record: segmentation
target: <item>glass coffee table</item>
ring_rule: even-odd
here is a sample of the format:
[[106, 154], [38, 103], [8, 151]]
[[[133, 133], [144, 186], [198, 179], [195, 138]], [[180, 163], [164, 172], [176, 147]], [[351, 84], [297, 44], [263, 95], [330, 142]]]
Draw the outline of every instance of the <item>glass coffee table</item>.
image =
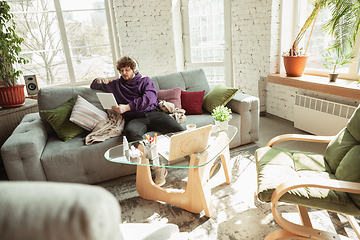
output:
[[[211, 189], [215, 186], [219, 185], [225, 182], [230, 185], [230, 175], [231, 171], [228, 168], [230, 157], [229, 143], [231, 142], [238, 131], [236, 127], [229, 125], [227, 131], [220, 131], [218, 126], [213, 125], [206, 149], [202, 151], [195, 152], [183, 157], [176, 158], [169, 161], [166, 156], [158, 153], [147, 154], [148, 148], [145, 143], [140, 143], [141, 141], [127, 143], [129, 148], [119, 145], [111, 148], [105, 152], [104, 156], [108, 161], [125, 164], [137, 165], [136, 182], [136, 189], [140, 196], [145, 199], [165, 202], [177, 206], [194, 213], [199, 213], [204, 210], [206, 216], [211, 217], [213, 210], [211, 199]], [[150, 167], [181, 168], [188, 169], [188, 179], [185, 191], [181, 192], [157, 186], [152, 179]], [[176, 143], [176, 149], [184, 149], [199, 143], [193, 141], [187, 142], [185, 138], [184, 140]], [[127, 150], [132, 146], [136, 146], [143, 154], [139, 157], [131, 157]], [[221, 166], [215, 177], [212, 177], [213, 173], [217, 166]], [[184, 132], [167, 134], [164, 136], [169, 137]], [[161, 145], [160, 140], [156, 146], [160, 151]], [[221, 157], [221, 162], [215, 164], [215, 160]], [[199, 138], [198, 142], [201, 142], [201, 138]]]

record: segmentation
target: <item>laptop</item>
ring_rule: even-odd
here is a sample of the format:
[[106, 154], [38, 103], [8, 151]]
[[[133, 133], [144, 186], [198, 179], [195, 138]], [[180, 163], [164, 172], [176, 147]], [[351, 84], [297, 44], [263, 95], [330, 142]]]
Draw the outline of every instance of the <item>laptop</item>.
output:
[[158, 136], [157, 145], [158, 153], [163, 157], [169, 161], [182, 157], [186, 156], [193, 153], [204, 150], [208, 147], [208, 144], [212, 128], [212, 125], [208, 125], [192, 130], [188, 130], [174, 135], [170, 137], [163, 135]]

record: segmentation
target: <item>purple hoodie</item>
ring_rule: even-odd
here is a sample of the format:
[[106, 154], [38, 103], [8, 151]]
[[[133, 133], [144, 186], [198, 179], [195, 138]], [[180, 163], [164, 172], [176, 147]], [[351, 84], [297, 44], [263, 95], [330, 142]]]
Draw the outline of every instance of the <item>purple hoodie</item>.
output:
[[152, 80], [148, 77], [144, 77], [138, 72], [135, 77], [129, 81], [125, 81], [122, 77], [118, 79], [115, 79], [111, 82], [107, 84], [98, 84], [95, 78], [90, 86], [90, 88], [104, 91], [105, 92], [113, 93], [116, 100], [118, 104], [129, 104], [131, 110], [124, 113], [123, 116], [127, 122], [135, 117], [140, 115], [144, 113], [158, 108], [157, 90]]

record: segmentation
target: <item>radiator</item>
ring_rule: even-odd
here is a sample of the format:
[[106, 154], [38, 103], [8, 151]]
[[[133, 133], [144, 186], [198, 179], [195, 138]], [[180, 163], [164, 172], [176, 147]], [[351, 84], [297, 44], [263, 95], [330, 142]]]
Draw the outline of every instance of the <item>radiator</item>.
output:
[[302, 95], [295, 95], [294, 114], [294, 126], [299, 129], [317, 135], [326, 135], [324, 136], [336, 135], [339, 131], [345, 127], [348, 120], [352, 115], [357, 107], [342, 104], [320, 99]]

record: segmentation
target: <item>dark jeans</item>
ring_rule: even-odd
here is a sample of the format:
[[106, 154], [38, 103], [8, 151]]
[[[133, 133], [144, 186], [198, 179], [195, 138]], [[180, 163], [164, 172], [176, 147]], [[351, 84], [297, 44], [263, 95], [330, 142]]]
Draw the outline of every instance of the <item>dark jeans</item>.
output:
[[150, 131], [154, 131], [159, 132], [163, 134], [174, 132], [182, 131], [183, 129], [178, 122], [167, 114], [161, 111], [153, 110], [133, 119], [126, 124], [125, 128], [124, 133], [128, 141], [133, 141], [142, 140], [145, 133]]

